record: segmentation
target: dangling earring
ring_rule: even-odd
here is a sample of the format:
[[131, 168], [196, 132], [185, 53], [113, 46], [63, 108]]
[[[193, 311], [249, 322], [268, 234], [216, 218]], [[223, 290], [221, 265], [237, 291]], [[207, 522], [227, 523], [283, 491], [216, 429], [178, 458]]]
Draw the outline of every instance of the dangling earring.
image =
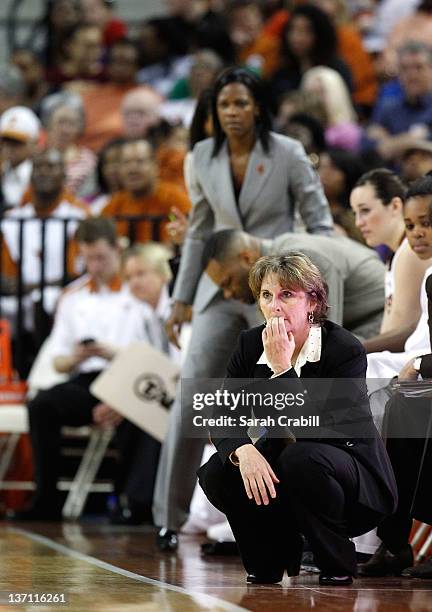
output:
[[314, 314], [312, 311], [308, 313], [308, 322], [311, 326], [314, 322]]

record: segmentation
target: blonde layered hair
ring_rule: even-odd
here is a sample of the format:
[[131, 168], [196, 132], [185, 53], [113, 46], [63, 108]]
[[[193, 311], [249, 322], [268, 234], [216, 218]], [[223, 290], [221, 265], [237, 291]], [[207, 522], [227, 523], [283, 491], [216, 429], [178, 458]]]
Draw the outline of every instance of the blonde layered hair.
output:
[[132, 257], [137, 257], [143, 262], [148, 265], [167, 283], [171, 281], [172, 277], [172, 273], [169, 264], [169, 259], [173, 256], [169, 249], [160, 243], [153, 242], [149, 242], [144, 244], [137, 244], [125, 250], [122, 255], [122, 268], [124, 268], [126, 261]]
[[311, 93], [321, 98], [326, 110], [328, 126], [357, 121], [357, 116], [352, 103], [348, 89], [343, 79], [339, 73], [331, 68], [324, 66], [316, 66], [306, 71], [301, 82], [301, 90], [306, 93]]
[[289, 290], [299, 290], [303, 291], [312, 299], [316, 299], [316, 307], [314, 311], [314, 318], [315, 322], [321, 324], [326, 318], [328, 309], [327, 292], [327, 288], [318, 268], [307, 256], [300, 252], [293, 251], [283, 255], [271, 255], [262, 257], [254, 264], [249, 273], [249, 286], [253, 294], [256, 301], [259, 301], [262, 283], [267, 276], [274, 275], [278, 280], [281, 286]]

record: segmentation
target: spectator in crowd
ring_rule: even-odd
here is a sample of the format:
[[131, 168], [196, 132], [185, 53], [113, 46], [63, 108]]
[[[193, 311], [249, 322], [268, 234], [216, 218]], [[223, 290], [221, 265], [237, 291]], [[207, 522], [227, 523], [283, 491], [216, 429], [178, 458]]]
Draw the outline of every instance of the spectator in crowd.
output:
[[398, 51], [409, 42], [417, 42], [429, 46], [432, 34], [432, 0], [420, 0], [414, 12], [398, 20], [388, 37], [384, 48], [382, 61], [384, 70], [387, 77], [396, 75], [398, 71]]
[[48, 146], [60, 150], [63, 156], [66, 170], [66, 187], [72, 194], [83, 198], [94, 191], [93, 178], [96, 162], [96, 157], [92, 151], [78, 143], [79, 138], [85, 129], [86, 119], [83, 106], [80, 97], [74, 94], [58, 93], [45, 98], [42, 104], [42, 122], [47, 131], [47, 140]]
[[[213, 118], [213, 137], [197, 143], [193, 149], [190, 191], [193, 208], [174, 291], [175, 304], [168, 325], [170, 337], [175, 341], [193, 302], [194, 316], [191, 340], [182, 371], [184, 377], [210, 377], [223, 375], [227, 355], [231, 350], [237, 334], [257, 321], [257, 311], [249, 305], [225, 303], [203, 271], [200, 259], [206, 240], [212, 232], [224, 227], [241, 228], [263, 237], [292, 230], [296, 203], [309, 233], [332, 232], [331, 216], [319, 182], [299, 143], [270, 131], [270, 115], [262, 82], [250, 71], [240, 68], [232, 68], [224, 71], [215, 82], [212, 110]], [[181, 404], [179, 394], [171, 411], [169, 431], [163, 447], [155, 493], [155, 521], [162, 526], [158, 541], [161, 548], [170, 549], [177, 547], [176, 530], [186, 517], [195, 481], [195, 471], [202, 457], [203, 446], [200, 441], [186, 449], [180, 422]], [[183, 452], [188, 452], [189, 459], [187, 468], [183, 463]], [[213, 346], [211, 352], [202, 349], [207, 345]]]
[[398, 52], [398, 75], [403, 91], [403, 98], [394, 100], [390, 99], [377, 107], [372, 116], [371, 123], [366, 132], [367, 138], [364, 143], [365, 148], [375, 147], [379, 154], [386, 160], [390, 162], [397, 160], [400, 155], [413, 140], [430, 138], [430, 126], [432, 122], [432, 49], [421, 43], [414, 42], [405, 44]]
[[169, 95], [169, 100], [177, 100], [190, 99], [197, 100], [204, 89], [211, 87], [217, 75], [223, 67], [223, 63], [219, 56], [213, 51], [206, 49], [196, 51], [192, 56], [192, 61], [188, 77], [177, 81]]
[[204, 2], [195, 3], [194, 19], [195, 29], [195, 48], [207, 48], [211, 49], [219, 55], [223, 60], [225, 64], [231, 64], [235, 62], [235, 53], [228, 31], [228, 26], [223, 3], [219, 3], [219, 0], [207, 0]]
[[161, 116], [164, 107], [159, 96], [154, 91], [144, 87], [140, 87], [132, 90], [124, 97], [121, 108], [123, 131], [124, 138], [143, 138], [149, 141], [156, 151], [156, 158], [159, 165], [158, 172], [160, 180], [176, 183], [178, 187], [184, 189], [183, 172], [183, 165], [186, 152], [186, 141], [185, 130], [175, 117], [171, 123]]
[[265, 78], [270, 78], [279, 66], [280, 43], [278, 38], [270, 36], [263, 31], [264, 18], [261, 6], [252, 0], [231, 0], [226, 9], [229, 33], [235, 52], [235, 63], [246, 65]]
[[86, 129], [81, 139], [81, 143], [96, 152], [111, 139], [120, 135], [122, 130], [120, 109], [122, 101], [127, 93], [136, 87], [135, 79], [138, 68], [138, 51], [135, 43], [127, 39], [122, 39], [113, 43], [108, 50], [106, 60], [105, 75], [106, 81], [89, 87], [81, 93], [87, 120]]
[[[78, 221], [88, 216], [87, 207], [67, 194], [64, 189], [65, 177], [64, 163], [60, 152], [54, 149], [48, 149], [34, 156], [31, 180], [31, 187], [26, 204], [9, 211], [2, 223], [2, 277], [4, 293], [15, 293], [18, 279], [18, 266], [21, 259], [21, 267], [23, 295], [24, 328], [32, 334], [36, 333], [36, 346], [44, 338], [51, 325], [51, 317], [61, 288], [67, 281], [68, 276], [74, 278], [80, 271], [78, 264], [76, 246], [72, 240]], [[10, 296], [2, 298], [2, 310], [14, 323], [17, 315], [17, 303], [15, 297]], [[19, 222], [23, 220], [22, 233], [22, 254], [20, 253]], [[41, 284], [45, 285], [43, 295], [38, 291]]]
[[21, 71], [12, 65], [4, 65], [0, 67], [0, 115], [10, 108], [22, 104], [23, 102], [25, 91], [25, 83]]
[[361, 129], [357, 122], [357, 116], [353, 107], [348, 90], [340, 74], [331, 68], [323, 66], [317, 66], [306, 71], [302, 78], [301, 87], [305, 93], [315, 95], [322, 103], [326, 112], [325, 135], [327, 147], [334, 147], [354, 151], [359, 149], [361, 137]]
[[[169, 241], [169, 237], [166, 227], [171, 209], [175, 207], [185, 214], [190, 210], [190, 202], [184, 191], [175, 185], [160, 181], [157, 176], [157, 164], [153, 150], [149, 142], [139, 138], [125, 143], [122, 147], [120, 166], [120, 174], [123, 190], [113, 195], [101, 214], [110, 217], [122, 217], [137, 218], [133, 222], [119, 221], [117, 226], [120, 234], [130, 236], [133, 241], [146, 242], [157, 236], [160, 241]], [[159, 217], [159, 225], [154, 227], [149, 220], [139, 220], [139, 216], [154, 216]]]
[[355, 225], [355, 220], [352, 212], [349, 207], [349, 196], [354, 185], [367, 168], [361, 158], [357, 155], [341, 149], [330, 149], [320, 155], [318, 171], [323, 187], [326, 196], [329, 202], [334, 221], [338, 230], [342, 235], [346, 235], [355, 240], [363, 242], [361, 234]]
[[234, 54], [227, 31], [226, 19], [223, 13], [223, 4], [216, 0], [204, 0], [204, 2], [192, 0], [167, 0], [168, 15], [163, 19], [174, 27], [175, 36], [187, 43], [187, 52], [191, 53], [198, 48], [211, 48], [229, 63], [234, 63]]
[[141, 68], [137, 75], [137, 82], [151, 87], [163, 97], [168, 96], [174, 85], [181, 78], [186, 78], [189, 72], [191, 60], [188, 54], [188, 39], [178, 34], [175, 24], [170, 19], [160, 19], [147, 20], [141, 27], [138, 37], [138, 44], [140, 51], [140, 62]]
[[152, 309], [159, 323], [154, 329], [155, 333], [154, 344], [176, 361], [180, 362], [180, 351], [169, 341], [164, 325], [170, 313], [169, 285], [172, 279], [172, 274], [170, 266], [171, 251], [164, 245], [152, 241], [145, 244], [136, 244], [125, 251], [122, 256], [122, 263], [123, 275], [133, 296], [141, 303], [148, 304]]
[[32, 109], [38, 116], [40, 113], [40, 104], [42, 100], [49, 92], [49, 87], [45, 79], [45, 68], [42, 60], [36, 52], [29, 48], [23, 47], [16, 47], [12, 52], [10, 58], [10, 62], [20, 70], [24, 81], [25, 87], [22, 103]]
[[45, 13], [42, 18], [36, 29], [42, 30], [45, 38], [44, 48], [42, 53], [48, 74], [66, 60], [66, 51], [64, 46], [64, 42], [70, 31], [80, 23], [82, 18], [80, 0], [47, 0]]
[[39, 137], [40, 123], [36, 115], [28, 108], [21, 106], [17, 106], [8, 109], [0, 116], [0, 130], [2, 165], [2, 177], [1, 181], [2, 201], [3, 208], [12, 208], [20, 205], [29, 183], [32, 170], [32, 164], [31, 157], [34, 152]]
[[95, 25], [102, 28], [103, 40], [104, 47], [109, 47], [117, 41], [124, 38], [127, 34], [127, 27], [124, 21], [114, 16], [111, 2], [104, 0], [80, 0], [83, 22], [90, 25]]
[[314, 94], [307, 94], [301, 88], [283, 95], [279, 101], [275, 123], [276, 129], [285, 125], [292, 115], [302, 112], [314, 117], [320, 124], [323, 128], [327, 120], [325, 107], [322, 101]]
[[155, 126], [159, 123], [161, 115], [161, 99], [158, 94], [146, 87], [139, 87], [134, 89], [124, 96], [121, 105], [121, 111], [123, 134], [126, 138], [146, 137], [150, 128]]
[[64, 58], [61, 59], [48, 70], [47, 76], [48, 80], [52, 85], [59, 86], [67, 82], [69, 87], [74, 86], [76, 90], [84, 89], [88, 83], [101, 80], [103, 72], [103, 63], [102, 65], [103, 54], [102, 33], [100, 27], [93, 25], [78, 24], [67, 33], [62, 41], [64, 52]]
[[280, 124], [278, 130], [281, 133], [300, 141], [304, 148], [312, 164], [316, 169], [319, 165], [320, 155], [325, 151], [326, 147], [324, 130], [321, 123], [314, 117], [306, 113], [295, 113], [288, 118], [284, 124]]
[[432, 171], [432, 143], [429, 141], [423, 140], [419, 140], [408, 145], [404, 153], [402, 153], [400, 160], [400, 169], [403, 180], [408, 184], [418, 179]]
[[370, 56], [365, 49], [360, 35], [357, 29], [349, 22], [347, 0], [313, 0], [314, 4], [327, 13], [336, 28], [338, 43], [338, 50], [341, 58], [346, 64], [351, 72], [353, 84], [353, 100], [357, 107], [361, 109], [364, 114], [368, 115], [373, 107], [377, 93], [377, 81], [372, 60]]
[[96, 169], [96, 173], [97, 191], [90, 200], [90, 206], [93, 215], [97, 216], [114, 194], [122, 188], [120, 172], [121, 149], [125, 141], [122, 137], [108, 142], [99, 153]]
[[183, 170], [184, 166], [184, 162], [188, 147], [189, 132], [180, 122], [170, 123], [165, 119], [160, 119], [157, 124], [149, 128], [147, 134], [147, 138], [156, 152], [156, 158], [158, 165], [158, 175], [160, 180], [174, 183], [185, 190], [184, 175]]
[[337, 36], [335, 28], [326, 13], [312, 5], [304, 5], [296, 8], [292, 12], [283, 34], [280, 69], [273, 75], [272, 82], [273, 93], [278, 98], [285, 93], [299, 88], [302, 76], [309, 69], [318, 65], [324, 65], [332, 68], [339, 72], [344, 79], [350, 91], [352, 90], [352, 80], [350, 71], [338, 54], [337, 45]]
[[[23, 225], [23, 284], [30, 289], [40, 283], [41, 265], [40, 254], [41, 250], [41, 219], [46, 219], [45, 230], [45, 282], [50, 285], [62, 285], [64, 273], [63, 255], [65, 251], [63, 222], [56, 222], [55, 219], [82, 219], [88, 215], [85, 204], [65, 193], [65, 169], [61, 153], [55, 149], [47, 149], [36, 154], [33, 158], [29, 198], [25, 204], [8, 212], [2, 226], [4, 240], [2, 274], [11, 279], [16, 279], [19, 256], [18, 224], [11, 220], [28, 219]], [[70, 256], [69, 261], [69, 273], [74, 277], [77, 273], [76, 263]], [[76, 222], [71, 221], [67, 226], [67, 235], [71, 238], [77, 226]], [[71, 248], [68, 255], [72, 256], [74, 252]]]
[[172, 123], [180, 122], [187, 127], [190, 125], [198, 98], [201, 92], [212, 85], [216, 77], [223, 67], [222, 59], [213, 51], [208, 49], [197, 50], [193, 55], [191, 66], [188, 78], [182, 79], [175, 84], [173, 90], [170, 95], [170, 99], [162, 104], [161, 111], [164, 118]]
[[405, 341], [414, 329], [421, 314], [420, 301], [420, 289], [427, 264], [418, 258], [410, 247], [406, 236], [403, 214], [403, 203], [405, 199], [406, 188], [398, 176], [390, 170], [379, 168], [362, 175], [354, 186], [350, 196], [350, 203], [355, 215], [355, 222], [368, 246], [375, 248], [383, 244], [390, 249], [391, 255], [388, 260], [385, 285], [386, 301], [384, 315], [379, 336], [368, 339], [364, 344], [368, 353], [387, 349], [394, 350], [401, 350]]
[[[89, 391], [90, 385], [100, 372], [106, 368], [118, 349], [140, 340], [149, 341], [144, 324], [152, 324], [151, 310], [144, 317], [144, 305], [138, 310], [133, 308], [129, 295], [121, 281], [119, 251], [114, 224], [110, 220], [100, 218], [83, 221], [77, 230], [76, 239], [88, 273], [68, 287], [60, 300], [51, 337], [53, 362], [56, 370], [69, 376], [68, 381], [38, 393], [28, 404], [28, 409], [36, 484], [36, 490], [32, 505], [28, 510], [17, 513], [14, 518], [18, 520], [61, 520], [61, 495], [57, 488], [60, 463], [60, 433], [62, 425], [81, 426], [93, 423], [106, 427], [122, 426], [122, 417], [110, 407], [101, 403]], [[131, 473], [130, 477], [140, 489], [142, 480]], [[144, 471], [143, 466], [139, 464], [140, 473]], [[131, 448], [125, 448], [127, 453], [131, 454]]]

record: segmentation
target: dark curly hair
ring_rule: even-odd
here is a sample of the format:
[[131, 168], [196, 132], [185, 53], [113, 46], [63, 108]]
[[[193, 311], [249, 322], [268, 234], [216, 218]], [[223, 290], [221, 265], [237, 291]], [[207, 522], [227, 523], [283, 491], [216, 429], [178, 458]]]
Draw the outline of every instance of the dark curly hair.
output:
[[289, 33], [292, 27], [296, 17], [304, 17], [309, 23], [314, 35], [314, 42], [310, 54], [310, 58], [313, 65], [329, 65], [336, 56], [338, 43], [336, 29], [328, 15], [322, 10], [313, 5], [306, 4], [295, 8], [291, 13], [290, 19], [284, 29], [282, 43], [282, 54], [285, 60], [286, 67], [299, 69], [299, 63], [289, 44]]

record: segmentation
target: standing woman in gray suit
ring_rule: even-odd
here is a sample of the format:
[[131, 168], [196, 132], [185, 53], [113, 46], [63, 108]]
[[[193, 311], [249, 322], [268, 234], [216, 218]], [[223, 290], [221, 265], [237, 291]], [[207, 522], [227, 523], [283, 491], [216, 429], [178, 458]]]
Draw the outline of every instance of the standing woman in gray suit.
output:
[[[299, 141], [271, 132], [271, 119], [263, 85], [257, 77], [245, 69], [233, 67], [223, 71], [215, 82], [212, 108], [213, 136], [195, 144], [189, 175], [189, 194], [193, 206], [174, 291], [174, 306], [167, 327], [170, 340], [177, 345], [180, 327], [187, 317], [188, 307], [193, 304], [192, 336], [182, 370], [182, 378], [200, 378], [223, 377], [227, 360], [241, 331], [257, 324], [259, 317], [255, 306], [224, 299], [221, 291], [203, 272], [201, 259], [205, 243], [212, 232], [230, 228], [243, 230], [263, 238], [271, 238], [293, 230], [295, 211], [299, 212], [307, 231], [313, 233], [331, 233], [333, 226], [331, 214], [319, 180]], [[154, 521], [162, 527], [157, 539], [162, 549], [174, 549], [177, 545], [176, 531], [186, 519], [205, 440], [185, 439], [182, 421], [192, 413], [191, 405], [183, 397], [183, 406], [179, 391], [171, 412], [169, 430], [162, 450], [157, 479], [154, 502]]]

